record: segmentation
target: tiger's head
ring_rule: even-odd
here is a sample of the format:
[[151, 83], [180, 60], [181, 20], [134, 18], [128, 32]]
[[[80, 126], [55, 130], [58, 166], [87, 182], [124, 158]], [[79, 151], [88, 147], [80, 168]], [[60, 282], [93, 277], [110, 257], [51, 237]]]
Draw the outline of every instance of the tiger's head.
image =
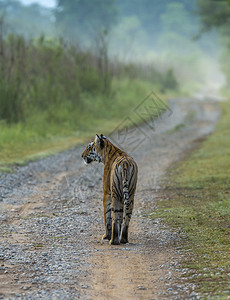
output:
[[95, 139], [87, 145], [81, 156], [82, 157], [85, 164], [88, 164], [94, 161], [102, 162], [102, 155], [103, 149], [105, 145], [106, 138], [102, 133], [100, 136], [96, 135]]

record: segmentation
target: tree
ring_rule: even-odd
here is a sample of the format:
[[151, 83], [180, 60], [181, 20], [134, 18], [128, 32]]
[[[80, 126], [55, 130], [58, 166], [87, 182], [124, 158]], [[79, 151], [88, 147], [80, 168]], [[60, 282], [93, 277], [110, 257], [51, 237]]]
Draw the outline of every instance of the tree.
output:
[[18, 0], [0, 0], [0, 16], [3, 15], [4, 17], [7, 33], [14, 33], [22, 35], [28, 38], [41, 35], [43, 32], [50, 36], [54, 34], [53, 19], [53, 15], [52, 11], [48, 9], [37, 4], [33, 4], [26, 6], [22, 5]]
[[177, 0], [175, 1], [169, 0], [117, 0], [118, 10], [119, 8], [119, 14], [123, 17], [127, 17], [136, 16], [139, 20], [142, 27], [153, 40], [158, 39], [162, 32], [162, 23], [161, 18], [162, 14], [164, 14], [167, 9], [168, 5], [176, 3], [183, 5], [186, 11], [190, 12], [195, 9], [195, 0]]
[[117, 11], [116, 12], [115, 0], [57, 0], [56, 19], [57, 24], [59, 28], [65, 37], [71, 38], [72, 41], [80, 38], [84, 40], [94, 37], [105, 30], [108, 32], [116, 21]]
[[222, 46], [221, 63], [222, 69], [226, 76], [226, 86], [229, 86], [230, 82], [230, 40], [229, 36], [230, 32], [230, 0], [222, 0], [216, 1], [212, 0], [206, 1], [208, 0], [197, 0], [198, 12], [201, 18], [202, 23], [202, 27], [200, 35], [204, 32], [212, 29], [213, 28], [217, 28], [220, 34], [221, 39], [220, 39]]
[[198, 20], [196, 16], [196, 15], [190, 13], [186, 8], [183, 3], [175, 2], [168, 4], [165, 11], [161, 16], [162, 29], [163, 33], [171, 32], [174, 33], [178, 34], [187, 38], [191, 38], [195, 34], [198, 29]]
[[219, 28], [222, 32], [229, 33], [230, 29], [230, 0], [221, 0], [217, 1], [213, 0], [197, 0], [198, 12], [201, 18], [202, 26], [201, 33], [209, 30], [215, 27]]

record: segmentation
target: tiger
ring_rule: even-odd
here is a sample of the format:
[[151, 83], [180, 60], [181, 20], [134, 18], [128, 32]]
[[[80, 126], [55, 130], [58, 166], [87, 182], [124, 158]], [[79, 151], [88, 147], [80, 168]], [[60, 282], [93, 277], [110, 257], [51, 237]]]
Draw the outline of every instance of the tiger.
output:
[[103, 179], [103, 201], [104, 217], [105, 233], [102, 237], [102, 240], [109, 240], [110, 244], [115, 245], [128, 243], [128, 231], [134, 203], [134, 196], [136, 189], [138, 174], [138, 168], [136, 163], [133, 158], [117, 147], [107, 138], [102, 133], [100, 136], [96, 134], [95, 139], [87, 145], [81, 156], [85, 164], [89, 164], [94, 161], [102, 162], [104, 164]]

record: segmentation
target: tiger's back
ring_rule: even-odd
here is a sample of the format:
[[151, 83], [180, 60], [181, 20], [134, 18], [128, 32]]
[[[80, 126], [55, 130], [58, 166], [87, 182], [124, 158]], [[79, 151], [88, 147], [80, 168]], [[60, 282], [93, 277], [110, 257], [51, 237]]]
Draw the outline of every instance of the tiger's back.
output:
[[112, 165], [111, 172], [110, 184], [111, 198], [111, 214], [113, 222], [112, 229], [112, 236], [111, 240], [113, 244], [122, 243], [128, 243], [128, 231], [129, 223], [131, 218], [134, 202], [134, 196], [136, 188], [137, 180], [137, 175], [138, 171], [137, 166], [135, 162], [132, 157], [126, 155], [124, 156], [120, 156], [116, 159]]
[[122, 155], [118, 157], [117, 157], [113, 163], [111, 167], [110, 182], [110, 187], [112, 197], [114, 195], [113, 194], [119, 198], [121, 202], [124, 202], [125, 198], [133, 196], [135, 192], [137, 180], [137, 166], [133, 158], [127, 155], [123, 156]]

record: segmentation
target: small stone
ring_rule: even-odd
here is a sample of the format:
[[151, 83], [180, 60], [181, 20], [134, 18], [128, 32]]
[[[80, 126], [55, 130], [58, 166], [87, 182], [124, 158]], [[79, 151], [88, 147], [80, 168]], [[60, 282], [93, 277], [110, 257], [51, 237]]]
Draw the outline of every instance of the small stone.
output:
[[147, 290], [147, 288], [143, 286], [138, 286], [138, 289], [141, 290]]
[[87, 289], [88, 287], [88, 285], [81, 285], [82, 288]]

